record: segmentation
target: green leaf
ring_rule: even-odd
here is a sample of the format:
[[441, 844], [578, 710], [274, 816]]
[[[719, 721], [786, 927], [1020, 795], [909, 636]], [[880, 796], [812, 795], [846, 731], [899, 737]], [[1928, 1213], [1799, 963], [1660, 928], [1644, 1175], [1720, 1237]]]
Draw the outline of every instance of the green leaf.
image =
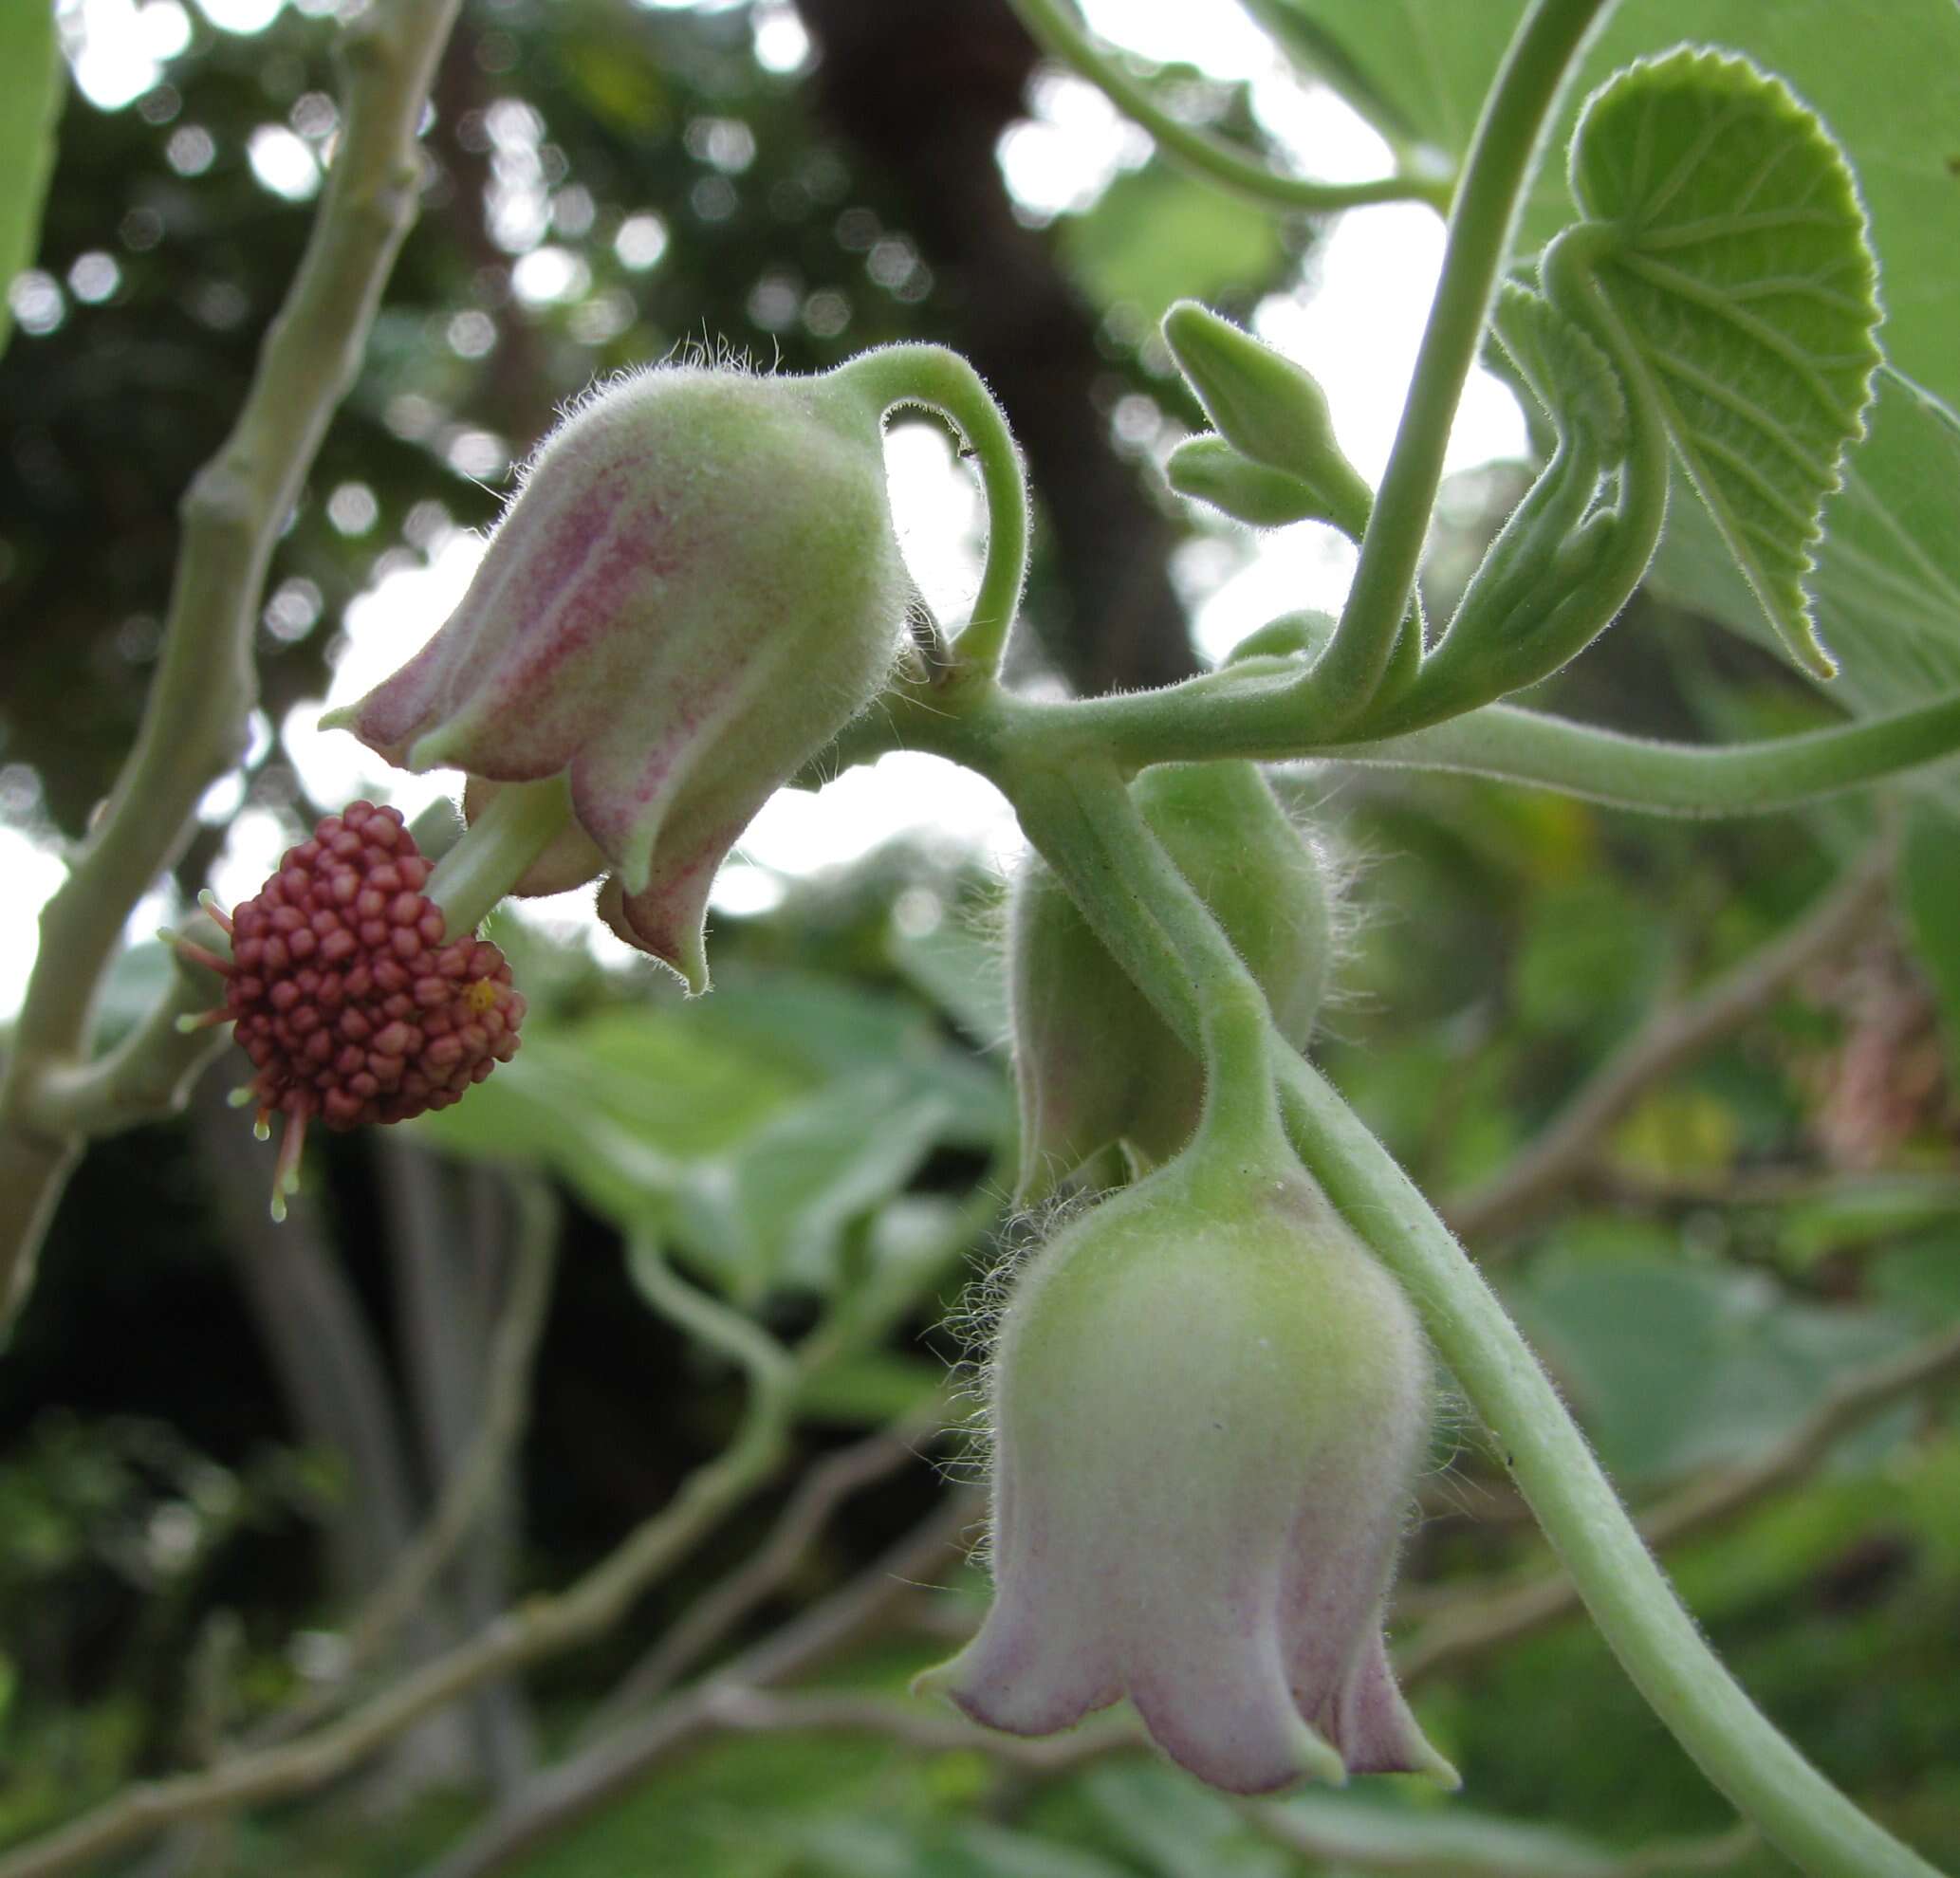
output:
[[[1618, 9], [1589, 51], [1549, 150], [1562, 149], [1585, 92], [1633, 58], [1685, 39], [1737, 47], [1774, 73], [1828, 126], [1855, 170], [1883, 282], [1886, 354], [1893, 363], [1951, 403], [1960, 402], [1960, 346], [1956, 344], [1951, 257], [1960, 250], [1960, 193], [1951, 168], [1960, 117], [1960, 9], [1951, 0], [1893, 0], [1850, 11], [1838, 0], [1645, 0]], [[1571, 215], [1555, 162], [1544, 163], [1519, 237], [1526, 249], [1544, 245]], [[1513, 0], [1492, 0], [1491, 11], [1519, 13]]]
[[841, 1280], [840, 1258], [846, 1230], [903, 1188], [934, 1145], [948, 1133], [953, 1107], [898, 1071], [832, 1084], [784, 1111], [731, 1151], [687, 1168], [678, 1179], [674, 1231], [691, 1257], [708, 1265], [739, 1299], [749, 1302], [783, 1285], [826, 1292]]
[[1813, 1410], [1834, 1376], [1895, 1353], [1911, 1336], [1905, 1325], [1888, 1315], [1793, 1302], [1760, 1274], [1618, 1257], [1547, 1262], [1506, 1294], [1565, 1387], [1610, 1469], [1635, 1479], [1665, 1480], [1706, 1465], [1747, 1460], [1769, 1447]]
[[1604, 354], [1581, 328], [1540, 295], [1508, 282], [1501, 288], [1490, 326], [1499, 357], [1491, 360], [1534, 401], [1556, 426], [1580, 425], [1590, 433], [1600, 460], [1610, 463], [1623, 451], [1627, 434], [1627, 410], [1619, 381]]
[[1457, 158], [1466, 151], [1486, 92], [1523, 9], [1522, 0], [1454, 0], [1439, 7], [1431, 0], [1248, 0], [1248, 7], [1300, 65], [1333, 86], [1394, 145], [1424, 144]]
[[[1831, 127], [1858, 175], [1884, 280], [1887, 354], [1894, 364], [1950, 403], [1960, 403], [1960, 346], [1955, 346], [1951, 257], [1960, 251], [1960, 194], [1951, 168], [1960, 117], [1960, 9], [1950, 0], [1890, 0], [1848, 14], [1841, 0], [1646, 0], [1617, 9], [1589, 46], [1559, 113], [1520, 229], [1520, 252], [1539, 249], [1573, 218], [1557, 154], [1567, 148], [1582, 99], [1615, 71], [1639, 56], [1688, 39], [1737, 47], [1778, 75]], [[1336, 87], [1394, 143], [1422, 142], [1460, 160], [1507, 42], [1525, 12], [1524, 0], [1455, 0], [1440, 7], [1413, 0], [1253, 0], [1252, 9], [1301, 64]]]
[[[1863, 714], [1883, 714], [1960, 690], [1960, 419], [1918, 386], [1883, 367], [1865, 436], [1846, 459], [1841, 488], [1825, 507], [1824, 535], [1810, 586], [1819, 629], [1840, 661], [1833, 695]], [[1747, 635], [1764, 636], [1762, 616], [1704, 511], [1686, 503], [1677, 507], [1648, 580], [1657, 593]], [[1951, 764], [1926, 773], [1920, 785], [1960, 808], [1960, 777]]]
[[64, 98], [64, 72], [55, 31], [54, 9], [46, 0], [11, 0], [0, 9], [0, 351], [10, 335], [11, 318], [6, 292], [17, 274], [31, 265], [37, 250], [45, 194], [55, 159], [55, 129]]
[[1088, 212], [1061, 219], [1056, 231], [1064, 260], [1097, 305], [1130, 305], [1153, 325], [1176, 299], [1190, 295], [1207, 299], [1264, 287], [1286, 258], [1274, 219], [1260, 207], [1227, 196], [1159, 160], [1142, 169], [1117, 178]]
[[[1571, 153], [1570, 188], [1589, 225], [1566, 238], [1574, 263], [1592, 276], [1624, 367], [1637, 374], [1664, 421], [1679, 463], [1786, 651], [1816, 676], [1832, 676], [1837, 667], [1818, 639], [1804, 585], [1825, 500], [1838, 486], [1843, 451], [1859, 436], [1877, 362], [1876, 274], [1854, 182], [1836, 144], [1783, 84], [1739, 58], [1685, 47], [1620, 73], [1587, 102]], [[1563, 243], [1547, 261], [1555, 298], [1568, 276], [1558, 265]]]

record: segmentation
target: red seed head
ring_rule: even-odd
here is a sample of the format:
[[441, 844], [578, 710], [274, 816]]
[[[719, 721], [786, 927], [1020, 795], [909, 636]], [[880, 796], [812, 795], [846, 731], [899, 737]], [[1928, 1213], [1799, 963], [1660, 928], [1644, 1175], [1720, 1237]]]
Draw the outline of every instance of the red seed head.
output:
[[233, 910], [225, 1014], [257, 1071], [249, 1086], [262, 1116], [282, 1112], [294, 1131], [316, 1117], [332, 1129], [399, 1120], [448, 1106], [515, 1053], [525, 1004], [498, 947], [468, 935], [445, 942], [443, 911], [421, 892], [433, 870], [394, 808], [358, 801], [320, 821], [311, 838], [290, 850], [258, 894]]

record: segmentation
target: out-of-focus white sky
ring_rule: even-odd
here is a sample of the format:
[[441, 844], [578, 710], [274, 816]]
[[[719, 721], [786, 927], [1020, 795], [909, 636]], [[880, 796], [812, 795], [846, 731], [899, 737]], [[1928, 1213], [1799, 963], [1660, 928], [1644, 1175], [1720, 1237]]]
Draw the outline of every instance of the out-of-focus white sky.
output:
[[[1388, 455], [1441, 257], [1441, 222], [1419, 206], [1392, 205], [1346, 213], [1313, 252], [1310, 278], [1263, 302], [1252, 322], [1261, 337], [1312, 369], [1326, 389], [1340, 440], [1364, 476], [1377, 480]], [[1003, 863], [1019, 848], [1018, 830], [989, 784], [934, 758], [898, 754], [845, 775], [818, 794], [782, 791], [757, 818], [717, 884], [713, 906], [730, 915], [767, 910], [794, 877], [850, 861], [908, 830], [971, 845]], [[375, 586], [352, 605], [329, 698], [298, 706], [282, 728], [310, 794], [331, 803], [365, 794], [415, 811], [459, 785], [454, 775], [408, 776], [380, 763], [346, 734], [317, 730], [320, 710], [360, 695], [419, 647], [459, 598], [482, 552], [477, 538], [436, 528], [419, 555], [392, 554]], [[1234, 0], [1082, 0], [1082, 11], [1100, 35], [1159, 61], [1186, 60], [1220, 79], [1248, 82], [1256, 113], [1303, 173], [1341, 181], [1383, 174], [1391, 159], [1379, 138], [1327, 90], [1301, 85]], [[1193, 609], [1199, 644], [1214, 659], [1274, 615], [1305, 605], [1338, 610], [1352, 574], [1354, 550], [1332, 530], [1309, 523], [1257, 537], [1223, 525], [1182, 549], [1174, 572]], [[1146, 159], [1150, 140], [1085, 83], [1058, 71], [1037, 82], [1033, 116], [1004, 137], [999, 155], [1008, 187], [1027, 214], [1040, 218], [1087, 207], [1119, 173]], [[910, 566], [942, 619], [956, 623], [976, 584], [984, 515], [975, 482], [934, 428], [909, 422], [886, 440], [894, 510]], [[122, 109], [157, 83], [161, 64], [188, 43], [192, 19], [180, 0], [60, 0], [60, 16], [79, 90], [100, 110]], [[0, 870], [11, 889], [0, 910], [0, 1019], [16, 1009], [35, 946], [34, 913], [64, 876], [61, 861], [0, 822]], [[576, 256], [546, 243], [547, 216], [527, 212], [520, 161], [513, 199], [498, 206], [522, 298], [542, 303], [584, 291]], [[1467, 392], [1448, 457], [1452, 470], [1524, 452], [1523, 420], [1507, 390], [1479, 372]], [[37, 269], [14, 285], [18, 346], [115, 288], [113, 256], [78, 260], [65, 284]], [[257, 891], [287, 836], [274, 815], [252, 809], [236, 818], [213, 884], [226, 904]], [[318, 144], [275, 122], [254, 134], [248, 154], [262, 187], [297, 201], [318, 191]], [[796, 71], [810, 52], [789, 0], [763, 0], [753, 12], [758, 57], [774, 70]], [[213, 26], [243, 35], [264, 30], [287, 3], [309, 12], [333, 11], [337, 0], [196, 0]], [[525, 906], [552, 930], [582, 933], [602, 953], [617, 945], [589, 914], [589, 892]], [[645, 215], [620, 231], [621, 260], [656, 267], [665, 230]], [[451, 444], [451, 460], [477, 474], [501, 466], [493, 441], [468, 433]], [[232, 814], [241, 789], [235, 777], [216, 785], [206, 803], [213, 821]], [[130, 931], [140, 938], [172, 911], [160, 893], [138, 908]], [[173, 144], [170, 159], [190, 175], [210, 162], [209, 150]], [[647, 6], [717, 5], [717, 0], [632, 0]], [[0, 804], [20, 780], [0, 769]], [[464, 351], [476, 336], [458, 330], [451, 338]]]

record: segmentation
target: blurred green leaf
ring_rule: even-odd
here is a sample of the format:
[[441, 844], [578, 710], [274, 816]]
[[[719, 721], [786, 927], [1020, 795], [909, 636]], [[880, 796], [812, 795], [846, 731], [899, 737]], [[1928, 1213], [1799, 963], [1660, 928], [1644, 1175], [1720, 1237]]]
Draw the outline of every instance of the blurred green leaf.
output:
[[708, 1265], [736, 1297], [749, 1302], [784, 1284], [827, 1293], [841, 1278], [838, 1261], [844, 1231], [905, 1186], [953, 1119], [952, 1105], [899, 1070], [838, 1080], [781, 1112], [730, 1151], [687, 1167], [678, 1179], [674, 1231], [689, 1256]]
[[38, 249], [43, 205], [56, 153], [55, 129], [62, 109], [65, 76], [57, 41], [53, 8], [45, 0], [10, 0], [0, 8], [0, 351], [5, 351], [13, 321], [6, 291], [19, 272], [32, 265]]
[[1302, 67], [1331, 84], [1394, 145], [1427, 144], [1456, 159], [1467, 150], [1483, 98], [1523, 9], [1522, 0], [1486, 0], [1437, 7], [1415, 0], [1248, 0], [1248, 8]]
[[1274, 219], [1261, 208], [1229, 196], [1159, 160], [1117, 178], [1087, 212], [1062, 219], [1057, 230], [1063, 257], [1098, 306], [1131, 305], [1153, 326], [1178, 298], [1211, 299], [1265, 285], [1285, 255]]
[[[901, 1191], [939, 1144], [989, 1152], [1010, 1124], [1002, 1079], [951, 1046], [913, 1003], [800, 974], [737, 975], [729, 987], [694, 1004], [609, 1009], [567, 1027], [536, 1026], [516, 1058], [462, 1102], [418, 1124], [442, 1147], [472, 1158], [539, 1162], [561, 1175], [591, 1208], [625, 1228], [652, 1227], [747, 1303], [782, 1285], [829, 1292], [845, 1277], [845, 1235]], [[874, 1234], [867, 1246], [875, 1261], [904, 1262], [918, 1247]]]
[[1005, 964], [1001, 945], [958, 916], [947, 916], [926, 933], [915, 936], [895, 933], [892, 942], [892, 959], [907, 980], [956, 1022], [973, 1044], [984, 1050], [1002, 1049], [1009, 1033]]
[[1228, 1800], [1179, 1770], [1142, 1759], [1093, 1768], [1083, 1777], [1082, 1787], [1104, 1832], [1155, 1878], [1285, 1878], [1294, 1864], [1290, 1856], [1264, 1839]]
[[1650, 1482], [1761, 1453], [1812, 1412], [1833, 1377], [1895, 1353], [1912, 1339], [1909, 1328], [1891, 1315], [1849, 1307], [1826, 1308], [1791, 1300], [1763, 1275], [1720, 1267], [1604, 1259], [1549, 1261], [1508, 1289], [1507, 1298], [1562, 1379], [1611, 1471]]

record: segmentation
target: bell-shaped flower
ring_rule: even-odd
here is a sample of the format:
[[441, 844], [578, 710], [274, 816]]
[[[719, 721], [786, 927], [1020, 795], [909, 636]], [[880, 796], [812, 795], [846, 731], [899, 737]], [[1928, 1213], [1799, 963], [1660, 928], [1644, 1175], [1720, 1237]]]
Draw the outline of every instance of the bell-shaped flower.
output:
[[1402, 1699], [1386, 1658], [1380, 1618], [1412, 1483], [1426, 1444], [1432, 1395], [1426, 1347], [1403, 1296], [1297, 1168], [1242, 1167], [1201, 1145], [1065, 1226], [1015, 1279], [989, 1368], [995, 1601], [972, 1643], [922, 1679], [983, 1723], [1025, 1736], [1046, 1735], [1127, 1697], [1159, 1746], [1206, 1782], [1235, 1793], [1269, 1792], [1307, 1777], [1339, 1782], [1349, 1773], [1420, 1771], [1453, 1785], [1455, 1774], [1425, 1740]]
[[[1173, 1033], [1110, 955], [1045, 861], [1030, 854], [1016, 877], [1008, 918], [1008, 997], [1021, 1124], [1020, 1197], [1037, 1201], [1112, 1144], [1121, 1144], [1133, 1164], [1146, 1168], [1165, 1162], [1191, 1139], [1200, 1114], [1204, 1078], [1198, 1059]], [[1207, 903], [1265, 992], [1282, 1035], [1304, 1047], [1322, 1001], [1334, 948], [1335, 918], [1327, 869], [1313, 839], [1291, 822], [1259, 766], [1248, 761], [1151, 766], [1130, 786], [1138, 810], [1187, 880]]]
[[391, 761], [417, 770], [454, 765], [470, 776], [472, 812], [501, 784], [566, 776], [574, 820], [521, 886], [549, 892], [610, 872], [602, 909], [628, 940], [672, 965], [697, 992], [707, 985], [702, 923], [718, 863], [764, 801], [881, 690], [897, 653], [909, 586], [889, 513], [878, 403], [843, 377], [767, 376], [702, 365], [672, 365], [616, 380], [580, 404], [536, 453], [459, 607], [422, 651], [363, 699], [330, 717]]

